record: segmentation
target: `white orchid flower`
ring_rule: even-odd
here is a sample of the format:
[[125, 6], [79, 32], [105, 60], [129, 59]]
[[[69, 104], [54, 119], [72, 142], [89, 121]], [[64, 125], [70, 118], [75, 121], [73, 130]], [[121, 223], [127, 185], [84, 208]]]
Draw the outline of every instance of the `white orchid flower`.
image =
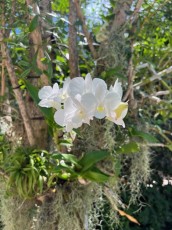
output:
[[93, 81], [90, 74], [87, 74], [85, 78], [85, 79], [81, 77], [77, 77], [72, 79], [69, 85], [69, 88], [68, 92], [71, 97], [74, 97], [79, 94], [80, 95], [82, 95], [88, 93], [92, 93], [92, 81]]
[[54, 115], [54, 119], [57, 124], [63, 127], [65, 127], [67, 132], [73, 131], [71, 130], [74, 128], [78, 128], [72, 121], [72, 119], [77, 109], [76, 108], [73, 103], [72, 99], [71, 98], [67, 98], [64, 104], [64, 109], [59, 109]]
[[96, 100], [97, 103], [95, 112], [94, 116], [99, 119], [101, 119], [105, 117], [106, 116], [105, 103], [105, 98], [107, 94], [108, 90], [107, 92], [107, 87], [106, 83], [103, 80], [96, 78], [94, 79], [93, 80], [93, 92], [95, 96]]
[[117, 79], [115, 83], [108, 91], [107, 86], [104, 80], [97, 78], [92, 79], [90, 74], [87, 74], [85, 78], [79, 77], [73, 79], [67, 78], [64, 82], [63, 86], [60, 90], [57, 83], [52, 86], [45, 86], [40, 90], [38, 95], [41, 100], [39, 104], [40, 106], [49, 108], [50, 107], [57, 109], [54, 115], [55, 122], [59, 125], [65, 128], [66, 131], [69, 132], [75, 128], [79, 128], [84, 123], [90, 124], [90, 120], [94, 117], [101, 119], [105, 118], [113, 122], [118, 125], [126, 126], [123, 120], [127, 113], [128, 109], [128, 102], [122, 102], [122, 89], [121, 84]]
[[61, 99], [61, 102], [64, 103], [69, 96], [68, 94], [69, 86], [71, 80], [68, 76], [68, 78], [66, 78], [63, 84], [63, 88], [59, 89], [59, 93], [58, 94]]
[[92, 121], [95, 112], [96, 102], [96, 100], [93, 94], [89, 93], [87, 93], [83, 95], [76, 95], [75, 99], [74, 97], [73, 100], [74, 104], [77, 109], [72, 120], [75, 123], [81, 124], [82, 126], [82, 123], [86, 123], [89, 124], [90, 122], [91, 119]]
[[69, 132], [74, 128], [78, 128], [84, 123], [85, 123], [89, 124], [91, 119], [93, 119], [94, 111], [95, 113], [96, 100], [94, 96], [94, 95], [90, 94], [79, 95], [79, 94], [74, 97], [76, 98], [68, 98], [64, 104], [64, 109], [59, 110], [55, 113], [54, 118], [57, 124], [64, 127], [65, 126], [66, 127], [66, 131]]
[[59, 87], [57, 83], [56, 83], [52, 86], [54, 87], [49, 86], [45, 86], [41, 89], [39, 90], [38, 95], [41, 100], [39, 103], [39, 106], [48, 108], [52, 107], [56, 109], [59, 109], [61, 106], [61, 102], [59, 97], [58, 96], [59, 91]]
[[125, 127], [125, 123], [124, 123], [123, 119], [126, 115], [128, 110], [128, 103], [126, 102], [121, 102], [121, 99], [119, 94], [114, 92], [109, 92], [105, 99], [106, 111], [107, 113], [106, 118], [111, 121], [118, 125], [123, 125], [121, 126]]

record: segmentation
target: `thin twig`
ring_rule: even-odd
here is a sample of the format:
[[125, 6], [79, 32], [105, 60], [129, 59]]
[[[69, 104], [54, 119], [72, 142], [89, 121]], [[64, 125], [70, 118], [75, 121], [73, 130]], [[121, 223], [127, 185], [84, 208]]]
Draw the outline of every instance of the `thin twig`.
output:
[[76, 7], [76, 11], [78, 16], [82, 23], [82, 26], [84, 34], [87, 39], [88, 45], [92, 55], [95, 60], [97, 59], [97, 55], [98, 56], [96, 51], [93, 45], [93, 41], [91, 35], [88, 30], [87, 27], [86, 22], [85, 24], [85, 19], [80, 6], [80, 1], [78, 0], [74, 0], [75, 5]]
[[166, 147], [166, 145], [162, 143], [147, 143], [147, 146], [152, 147], [162, 147], [162, 148]]
[[170, 94], [170, 90], [166, 90], [164, 91], [160, 91], [156, 92], [154, 96], [162, 96]]

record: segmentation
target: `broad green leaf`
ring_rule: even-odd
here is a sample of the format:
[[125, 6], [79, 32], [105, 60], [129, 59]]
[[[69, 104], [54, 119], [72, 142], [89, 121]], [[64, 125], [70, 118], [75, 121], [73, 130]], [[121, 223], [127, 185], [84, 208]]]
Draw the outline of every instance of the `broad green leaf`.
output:
[[110, 176], [102, 172], [97, 168], [92, 168], [94, 169], [84, 172], [81, 176], [85, 179], [87, 179], [95, 182], [102, 183], [108, 181], [108, 180], [110, 177]]
[[146, 133], [142, 131], [137, 130], [133, 128], [130, 130], [131, 135], [134, 136], [138, 136], [144, 139], [145, 141], [153, 143], [158, 142], [158, 141], [153, 135]]
[[130, 142], [128, 143], [123, 145], [116, 150], [117, 153], [126, 153], [124, 154], [130, 153], [134, 153], [139, 151], [140, 150], [139, 145], [135, 142]]
[[110, 153], [107, 151], [99, 150], [101, 151], [95, 151], [86, 153], [81, 159], [78, 163], [83, 167], [82, 170], [82, 172], [86, 171], [98, 162], [110, 156]]
[[36, 15], [32, 20], [29, 26], [29, 31], [32, 32], [35, 30], [39, 23], [39, 15]]

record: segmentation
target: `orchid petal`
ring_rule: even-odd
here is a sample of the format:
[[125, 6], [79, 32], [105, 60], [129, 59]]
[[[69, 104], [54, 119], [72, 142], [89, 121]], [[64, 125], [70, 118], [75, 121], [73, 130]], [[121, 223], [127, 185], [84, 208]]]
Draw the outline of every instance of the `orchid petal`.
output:
[[122, 101], [119, 105], [114, 111], [116, 113], [116, 117], [117, 119], [122, 118], [124, 118], [126, 115], [128, 111], [128, 103], [123, 102]]
[[114, 92], [118, 94], [121, 100], [123, 92], [122, 89], [122, 87], [120, 82], [118, 82], [118, 78], [115, 82], [114, 86], [111, 86], [110, 88], [110, 92]]
[[59, 110], [55, 112], [54, 117], [55, 122], [59, 125], [61, 126], [65, 126], [65, 113], [63, 109], [59, 109]]
[[81, 96], [84, 90], [84, 84], [85, 82], [83, 78], [81, 77], [75, 77], [77, 78], [73, 78], [70, 82], [69, 84], [69, 88], [68, 92], [69, 90], [69, 95], [73, 97], [78, 94], [81, 94]]
[[105, 110], [101, 111], [96, 110], [96, 112], [94, 114], [95, 117], [99, 119], [103, 119], [106, 115], [106, 114]]
[[88, 73], [85, 78], [85, 93], [92, 93], [92, 85], [93, 81], [91, 77], [90, 73]]
[[41, 100], [39, 103], [39, 106], [49, 108], [54, 107], [52, 108], [59, 109], [61, 107], [60, 103], [57, 101], [56, 100], [44, 99], [45, 100]]
[[52, 91], [52, 87], [50, 86], [44, 86], [43, 88], [39, 90], [38, 95], [40, 99], [46, 99], [51, 95]]
[[81, 99], [81, 103], [83, 107], [87, 112], [88, 110], [88, 114], [90, 111], [95, 111], [96, 104], [96, 100], [94, 95], [90, 93], [86, 93], [88, 94], [84, 94]]
[[95, 96], [98, 102], [102, 102], [104, 100], [105, 96], [107, 93], [107, 86], [101, 83], [97, 83], [99, 84], [95, 87]]
[[119, 96], [118, 94], [114, 92], [111, 92], [107, 94], [105, 98], [105, 107], [106, 111], [108, 114], [113, 110], [119, 105], [121, 101]]

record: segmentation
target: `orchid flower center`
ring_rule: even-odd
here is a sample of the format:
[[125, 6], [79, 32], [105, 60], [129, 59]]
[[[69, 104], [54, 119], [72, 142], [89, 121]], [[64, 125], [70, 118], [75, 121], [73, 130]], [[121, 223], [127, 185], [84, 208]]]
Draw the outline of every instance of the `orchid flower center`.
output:
[[104, 107], [102, 106], [98, 106], [97, 109], [98, 112], [103, 112], [104, 111]]

